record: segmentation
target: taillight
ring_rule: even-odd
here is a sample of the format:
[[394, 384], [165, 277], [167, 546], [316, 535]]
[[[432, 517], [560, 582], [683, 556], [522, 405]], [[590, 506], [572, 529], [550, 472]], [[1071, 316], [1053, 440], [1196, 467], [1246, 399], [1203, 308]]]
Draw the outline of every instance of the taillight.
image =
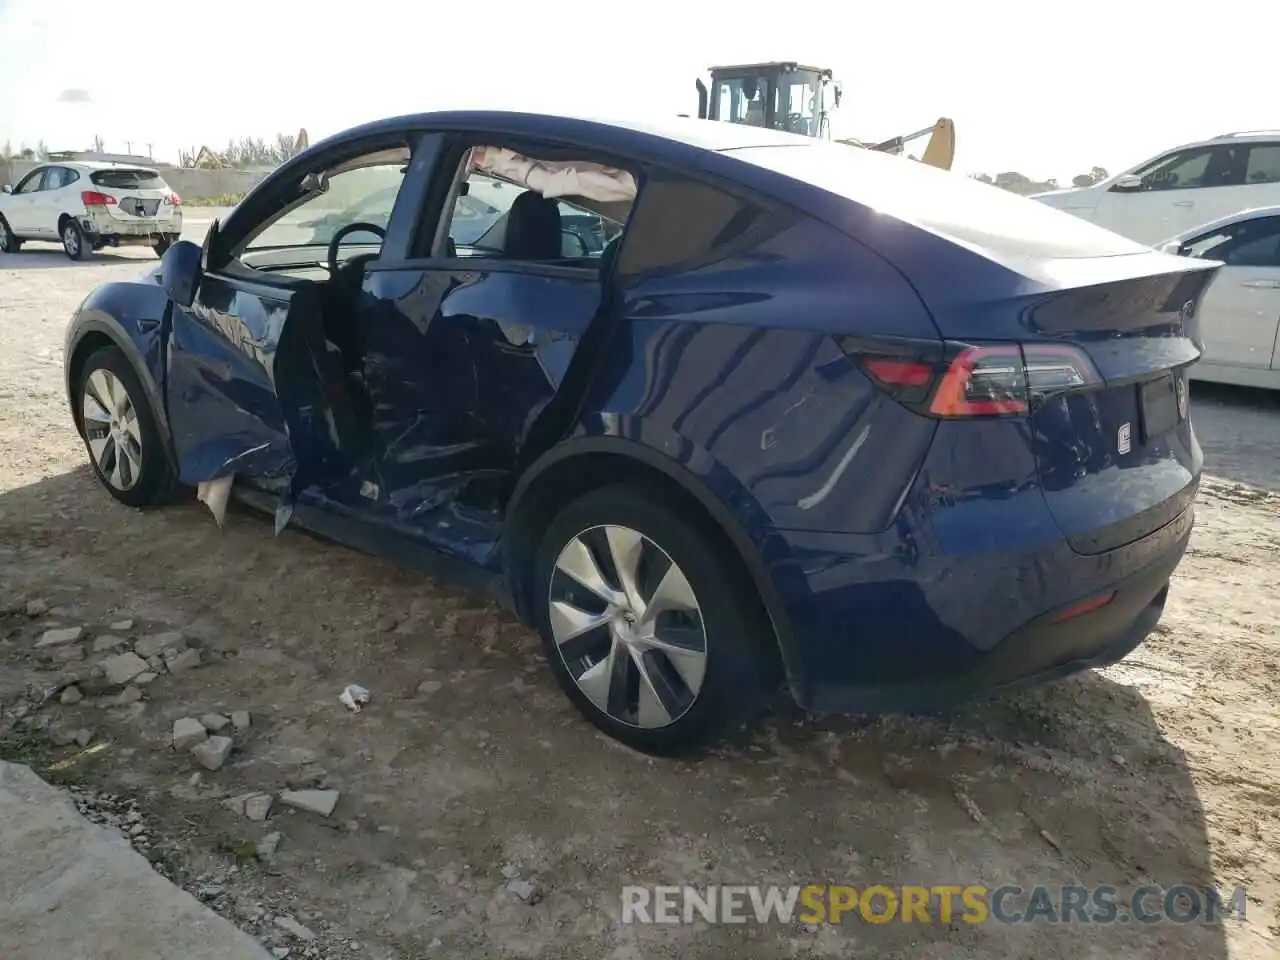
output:
[[82, 203], [86, 206], [103, 206], [115, 204], [118, 201], [112, 196], [96, 191], [83, 191], [81, 195]]
[[172, 192], [167, 196], [165, 197], [163, 202], [167, 205], [180, 206], [182, 202], [181, 197], [176, 192]]
[[961, 418], [1026, 415], [1048, 396], [1101, 384], [1102, 380], [1087, 355], [1076, 347], [1056, 344], [945, 344], [945, 359], [935, 360], [932, 356], [918, 359], [866, 352], [866, 345], [847, 339], [841, 343], [871, 379], [896, 400], [921, 413], [940, 418]]

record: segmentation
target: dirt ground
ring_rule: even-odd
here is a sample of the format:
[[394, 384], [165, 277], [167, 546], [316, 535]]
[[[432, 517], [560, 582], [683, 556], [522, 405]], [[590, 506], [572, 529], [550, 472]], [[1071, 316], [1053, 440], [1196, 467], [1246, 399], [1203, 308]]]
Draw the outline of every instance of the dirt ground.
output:
[[[290, 530], [273, 539], [270, 519], [234, 510], [221, 531], [200, 503], [133, 513], [96, 488], [64, 402], [60, 356], [67, 317], [94, 284], [135, 275], [151, 253], [106, 253], [84, 265], [35, 246], [0, 261], [0, 605], [0, 724], [27, 713], [2, 739], [6, 753], [80, 789], [87, 805], [142, 813], [148, 853], [161, 869], [270, 945], [297, 957], [648, 957], [1173, 958], [1258, 960], [1280, 956], [1280, 469], [1280, 403], [1260, 393], [1195, 387], [1194, 414], [1209, 463], [1192, 544], [1159, 630], [1122, 665], [940, 719], [808, 719], [781, 700], [762, 730], [697, 762], [663, 762], [636, 755], [594, 733], [559, 694], [529, 631], [485, 603], [398, 568]], [[909, 924], [646, 926], [621, 923], [621, 885], [806, 883], [1132, 885], [1247, 887], [1247, 921], [1215, 924]], [[82, 702], [31, 708], [31, 696], [73, 670], [83, 680], [102, 653], [63, 666], [41, 663], [33, 642], [46, 628], [65, 625], [128, 639], [183, 629], [204, 665], [155, 679], [133, 705], [88, 691]], [[208, 773], [167, 745], [175, 718], [244, 709], [253, 717], [223, 769]], [[266, 825], [238, 816], [218, 800], [251, 791], [324, 786], [342, 791], [331, 818], [277, 808]], [[354, 715], [337, 702], [348, 682], [373, 691], [370, 706]], [[92, 745], [55, 747], [46, 733], [91, 730]], [[507, 888], [513, 874], [536, 883], [541, 899], [527, 904]], [[301, 941], [271, 921], [285, 913], [317, 937]], [[252, 855], [266, 831], [283, 834], [275, 856]]]

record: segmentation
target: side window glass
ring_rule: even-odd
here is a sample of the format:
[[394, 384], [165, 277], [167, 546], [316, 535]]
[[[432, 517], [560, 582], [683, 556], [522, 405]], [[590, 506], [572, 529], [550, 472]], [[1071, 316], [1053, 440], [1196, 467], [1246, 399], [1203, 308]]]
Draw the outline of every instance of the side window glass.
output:
[[69, 171], [64, 168], [58, 167], [52, 167], [47, 171], [42, 190], [54, 190], [59, 189], [70, 182], [68, 175]]
[[18, 194], [28, 194], [36, 192], [40, 189], [46, 172], [43, 168], [32, 172], [20, 183], [13, 193]]
[[1236, 223], [1227, 228], [1197, 238], [1185, 244], [1181, 252], [1185, 255], [1208, 260], [1219, 260], [1229, 266], [1256, 267], [1280, 267], [1280, 217], [1267, 217]]
[[633, 174], [584, 157], [580, 159], [544, 160], [505, 148], [478, 146], [469, 150], [464, 158], [466, 177], [460, 180], [446, 217], [447, 233], [441, 239], [444, 248], [436, 251], [439, 256], [494, 258], [565, 265], [592, 265], [599, 262], [609, 244], [623, 232], [636, 197], [637, 182]]
[[628, 235], [619, 257], [618, 273], [631, 276], [678, 268], [693, 268], [730, 256], [745, 245], [753, 245], [776, 226], [775, 220], [765, 208], [704, 183], [673, 173], [650, 171], [647, 175], [645, 188], [628, 230]]
[[1152, 191], [1203, 187], [1210, 167], [1213, 150], [1207, 147], [1183, 151], [1159, 161], [1147, 170], [1139, 172], [1143, 191]]
[[1250, 148], [1246, 167], [1245, 180], [1246, 184], [1272, 183], [1280, 182], [1280, 142], [1271, 144], [1256, 144]]

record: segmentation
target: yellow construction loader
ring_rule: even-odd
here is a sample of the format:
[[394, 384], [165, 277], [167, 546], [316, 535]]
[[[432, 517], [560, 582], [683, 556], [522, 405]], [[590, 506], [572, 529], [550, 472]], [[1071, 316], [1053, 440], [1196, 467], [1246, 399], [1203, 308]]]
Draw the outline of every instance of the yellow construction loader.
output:
[[[696, 82], [699, 99], [698, 114], [700, 118], [765, 127], [817, 138], [831, 139], [831, 117], [840, 102], [842, 90], [829, 69], [790, 62], [770, 62], [750, 64], [714, 66], [710, 69], [711, 89], [700, 78]], [[932, 166], [949, 170], [954, 160], [955, 131], [952, 119], [940, 118], [932, 126], [880, 142], [868, 142], [849, 138], [836, 141], [855, 147], [901, 155], [907, 144], [926, 135], [932, 135], [919, 160]]]

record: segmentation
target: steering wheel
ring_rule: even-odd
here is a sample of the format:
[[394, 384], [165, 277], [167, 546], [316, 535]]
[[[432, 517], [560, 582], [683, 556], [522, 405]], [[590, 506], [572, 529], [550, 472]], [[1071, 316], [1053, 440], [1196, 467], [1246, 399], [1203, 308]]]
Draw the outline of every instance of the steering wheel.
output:
[[358, 232], [366, 232], [375, 234], [381, 240], [385, 240], [386, 230], [375, 224], [367, 222], [354, 222], [342, 227], [335, 232], [329, 243], [327, 251], [327, 265], [331, 276], [337, 276], [339, 271], [338, 254], [341, 243], [348, 235]]

